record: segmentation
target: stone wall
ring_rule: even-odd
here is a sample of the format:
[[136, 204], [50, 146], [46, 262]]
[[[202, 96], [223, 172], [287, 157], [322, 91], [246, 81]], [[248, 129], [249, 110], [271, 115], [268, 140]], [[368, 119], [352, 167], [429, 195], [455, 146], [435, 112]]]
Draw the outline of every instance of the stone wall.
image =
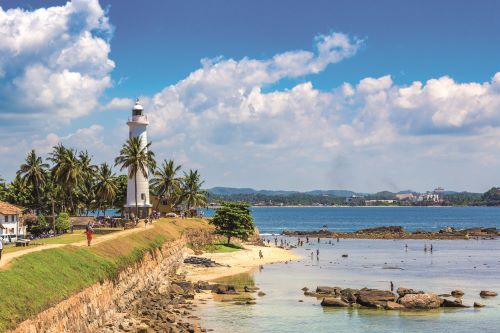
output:
[[82, 333], [95, 332], [119, 312], [123, 311], [137, 298], [141, 291], [149, 287], [154, 286], [160, 290], [169, 286], [169, 275], [175, 272], [182, 260], [186, 242], [185, 237], [175, 241], [165, 243], [162, 248], [147, 253], [142, 261], [122, 271], [113, 281], [107, 280], [102, 283], [97, 283], [87, 288], [50, 308], [23, 322], [11, 332], [20, 333], [62, 333], [77, 332]]

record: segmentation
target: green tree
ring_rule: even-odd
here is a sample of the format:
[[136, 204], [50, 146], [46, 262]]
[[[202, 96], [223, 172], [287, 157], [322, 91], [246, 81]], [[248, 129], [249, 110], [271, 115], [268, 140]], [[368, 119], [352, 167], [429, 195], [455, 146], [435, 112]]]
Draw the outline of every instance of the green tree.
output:
[[156, 209], [157, 209], [160, 203], [161, 199], [165, 200], [166, 204], [169, 208], [170, 211], [177, 203], [181, 194], [181, 178], [176, 176], [181, 169], [181, 165], [175, 165], [175, 162], [172, 160], [164, 160], [159, 168], [157, 168], [155, 172], [151, 181], [151, 186], [154, 194], [158, 196], [158, 203]]
[[68, 213], [67, 213], [64, 212], [59, 214], [55, 222], [55, 226], [57, 233], [66, 232], [71, 228], [71, 225], [70, 218]]
[[113, 206], [121, 211], [126, 203], [126, 199], [127, 187], [128, 179], [127, 175], [119, 175], [116, 180], [117, 184], [117, 192], [115, 200]]
[[46, 220], [44, 215], [38, 215], [38, 217], [34, 218], [26, 218], [24, 222], [27, 227], [27, 231], [36, 236], [48, 231], [49, 229], [49, 225]]
[[204, 182], [200, 180], [200, 175], [198, 170], [189, 170], [188, 173], [184, 173], [184, 176], [182, 180], [182, 192], [181, 196], [182, 200], [186, 205], [189, 212], [193, 208], [206, 206], [207, 202], [206, 192], [202, 190], [202, 186]]
[[229, 245], [232, 237], [237, 237], [243, 240], [247, 240], [250, 235], [254, 232], [255, 228], [253, 218], [249, 209], [250, 206], [244, 203], [238, 202], [222, 202], [221, 207], [216, 209], [214, 217], [209, 222], [214, 225], [216, 234], [227, 236], [227, 242]]
[[148, 171], [153, 173], [156, 166], [154, 158], [154, 153], [149, 148], [152, 143], [148, 143], [142, 148], [140, 137], [130, 137], [124, 144], [120, 152], [120, 154], [115, 160], [115, 166], [119, 165], [121, 170], [128, 168], [128, 176], [130, 179], [134, 178], [134, 188], [136, 212], [136, 218], [138, 215], [137, 186], [137, 173], [140, 172], [147, 180], [148, 176]]
[[106, 208], [112, 205], [118, 191], [118, 187], [116, 179], [116, 175], [112, 172], [111, 167], [106, 163], [104, 163], [99, 166], [97, 174], [97, 185], [96, 183], [97, 191], [97, 200], [99, 208], [103, 209], [103, 213], [105, 216]]
[[20, 167], [17, 173], [17, 175], [21, 177], [21, 180], [28, 184], [30, 184], [35, 193], [36, 199], [35, 209], [40, 211], [42, 206], [41, 197], [41, 188], [45, 185], [47, 178], [47, 172], [48, 164], [44, 163], [41, 157], [37, 156], [35, 150], [31, 150], [28, 154], [24, 163]]
[[0, 176], [0, 200], [6, 200], [7, 192], [7, 187], [4, 179]]

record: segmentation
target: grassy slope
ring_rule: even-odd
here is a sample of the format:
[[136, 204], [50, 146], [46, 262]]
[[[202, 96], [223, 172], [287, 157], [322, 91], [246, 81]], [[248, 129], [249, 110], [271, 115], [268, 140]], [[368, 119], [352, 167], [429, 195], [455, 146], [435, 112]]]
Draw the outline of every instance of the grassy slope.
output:
[[201, 249], [204, 251], [214, 253], [223, 253], [239, 251], [240, 250], [244, 248], [241, 245], [232, 243], [228, 244], [224, 241], [220, 242], [218, 242], [211, 244], [206, 245]]
[[69, 246], [27, 254], [13, 260], [10, 267], [0, 272], [0, 332], [15, 326], [19, 322], [55, 304], [88, 286], [109, 277], [113, 277], [123, 268], [132, 263], [141, 259], [146, 252], [159, 247], [166, 241], [178, 238], [184, 230], [191, 228], [207, 227], [207, 223], [192, 219], [175, 221], [171, 220], [164, 220], [157, 222], [151, 227], [142, 231], [100, 243], [90, 248]]

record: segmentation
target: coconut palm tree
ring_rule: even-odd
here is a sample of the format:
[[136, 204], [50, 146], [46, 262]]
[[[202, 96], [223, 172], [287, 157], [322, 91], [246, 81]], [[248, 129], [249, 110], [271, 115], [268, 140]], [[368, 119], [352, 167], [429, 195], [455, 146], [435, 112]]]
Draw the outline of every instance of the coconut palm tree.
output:
[[[78, 186], [82, 181], [84, 176], [82, 173], [81, 164], [76, 152], [74, 149], [65, 149], [61, 155], [57, 155], [57, 162], [53, 168], [53, 175], [56, 183], [64, 189], [70, 201], [70, 210], [73, 214], [75, 212], [74, 197], [74, 193]], [[54, 148], [57, 154], [59, 153], [58, 148], [60, 145]]]
[[97, 190], [97, 201], [100, 209], [104, 203], [104, 208], [103, 212], [105, 216], [107, 205], [111, 204], [116, 196], [118, 189], [117, 179], [111, 168], [107, 163], [104, 163], [99, 166], [97, 176], [97, 182], [96, 186]]
[[39, 210], [42, 204], [41, 201], [41, 188], [44, 186], [47, 179], [47, 170], [49, 166], [48, 164], [44, 163], [41, 157], [37, 156], [35, 150], [33, 149], [27, 155], [25, 163], [23, 163], [17, 173], [21, 178], [25, 182], [31, 185], [36, 195], [36, 200], [37, 200], [35, 209]]
[[151, 181], [151, 186], [154, 192], [158, 197], [157, 210], [160, 203], [162, 197], [166, 201], [166, 205], [171, 209], [177, 202], [179, 198], [181, 190], [181, 178], [176, 176], [181, 169], [181, 165], [175, 165], [175, 162], [172, 160], [164, 160], [160, 167], [155, 170], [153, 178]]
[[183, 191], [182, 198], [186, 205], [189, 212], [191, 208], [196, 208], [206, 206], [207, 203], [206, 192], [202, 190], [202, 186], [204, 182], [200, 180], [200, 175], [198, 170], [194, 170], [190, 169], [188, 173], [184, 172], [183, 183]]
[[137, 188], [137, 173], [139, 172], [147, 179], [149, 171], [153, 172], [156, 166], [156, 163], [154, 159], [154, 153], [148, 149], [152, 143], [148, 143], [142, 148], [140, 137], [131, 137], [123, 145], [119, 156], [115, 158], [115, 166], [119, 165], [121, 170], [128, 168], [128, 175], [129, 179], [134, 179], [134, 188], [136, 212], [136, 218], [138, 215]]

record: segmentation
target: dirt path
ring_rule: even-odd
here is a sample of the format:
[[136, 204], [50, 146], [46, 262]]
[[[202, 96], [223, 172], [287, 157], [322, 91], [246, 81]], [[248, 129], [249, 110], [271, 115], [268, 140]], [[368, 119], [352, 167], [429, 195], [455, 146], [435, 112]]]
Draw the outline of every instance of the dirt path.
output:
[[[30, 247], [28, 246], [26, 249], [8, 253], [2, 254], [2, 257], [0, 261], [0, 269], [7, 268], [12, 260], [19, 257], [30, 253], [35, 252], [66, 246], [87, 246], [87, 240], [83, 240], [68, 244], [48, 244], [38, 245]], [[99, 243], [103, 242], [145, 230], [144, 225], [141, 221], [137, 228], [129, 229], [112, 233], [98, 237], [93, 239], [91, 245], [99, 244]], [[148, 228], [152, 228], [149, 225]]]

